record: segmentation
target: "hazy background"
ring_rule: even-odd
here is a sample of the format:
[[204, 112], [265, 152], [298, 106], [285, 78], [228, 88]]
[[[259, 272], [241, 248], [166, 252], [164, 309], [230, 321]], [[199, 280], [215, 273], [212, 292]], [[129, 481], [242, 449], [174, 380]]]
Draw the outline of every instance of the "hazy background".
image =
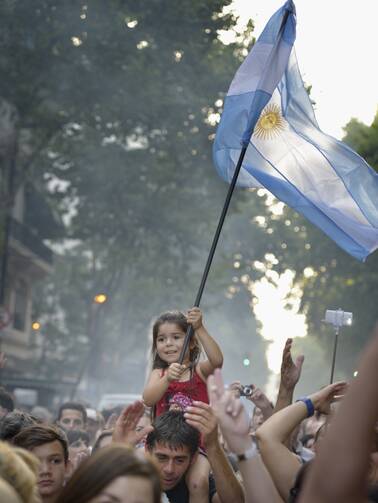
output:
[[[68, 384], [58, 397], [69, 394], [81, 378], [78, 395], [94, 402], [105, 392], [141, 392], [145, 376], [151, 322], [161, 311], [192, 306], [228, 187], [216, 175], [212, 163], [211, 148], [224, 97], [234, 73], [254, 39], [253, 19], [225, 45], [224, 32], [238, 26], [237, 12], [226, 8], [231, 3], [223, 0], [148, 0], [36, 1], [8, 0], [0, 3], [0, 93], [1, 183], [2, 255], [15, 253], [6, 245], [5, 219], [22, 193], [23, 209], [18, 216], [38, 240], [53, 251], [52, 267], [40, 277], [30, 279], [31, 297], [23, 344], [34, 351], [19, 356], [8, 342], [8, 369], [2, 376], [6, 385], [23, 376], [25, 385], [32, 379]], [[337, 248], [326, 236], [264, 191], [236, 191], [201, 302], [205, 323], [225, 353], [225, 378], [263, 386], [272, 398], [284, 340], [295, 336], [295, 353], [305, 352], [306, 358], [298, 393], [316, 388], [329, 380], [333, 330], [322, 323], [325, 310], [341, 308], [354, 313], [355, 325], [342, 331], [335, 377], [352, 377], [357, 357], [377, 317], [378, 253], [361, 264]], [[350, 117], [344, 137], [374, 168], [378, 167], [378, 116], [370, 126]], [[5, 305], [16, 287], [17, 270], [8, 259]], [[108, 296], [102, 305], [92, 301], [98, 293]], [[22, 264], [25, 277], [31, 260], [25, 254]], [[337, 72], [329, 79], [335, 84]]]

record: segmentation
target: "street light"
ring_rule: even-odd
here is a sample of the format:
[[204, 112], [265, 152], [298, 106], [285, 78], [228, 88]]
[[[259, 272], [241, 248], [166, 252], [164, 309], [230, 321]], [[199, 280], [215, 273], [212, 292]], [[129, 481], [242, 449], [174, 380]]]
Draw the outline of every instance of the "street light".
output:
[[32, 323], [32, 329], [36, 331], [37, 331], [41, 328], [41, 324], [38, 322], [36, 321]]
[[93, 299], [96, 304], [104, 304], [107, 300], [107, 295], [103, 293], [99, 293], [94, 296], [94, 299]]

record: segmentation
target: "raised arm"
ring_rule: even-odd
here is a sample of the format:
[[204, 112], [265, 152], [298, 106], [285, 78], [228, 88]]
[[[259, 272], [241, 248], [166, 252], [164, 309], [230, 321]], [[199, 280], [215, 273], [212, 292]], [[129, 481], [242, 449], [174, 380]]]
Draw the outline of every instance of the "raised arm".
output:
[[317, 456], [304, 488], [302, 497], [298, 500], [302, 503], [332, 503], [339, 500], [345, 503], [358, 503], [366, 501], [366, 488], [369, 465], [369, 457], [372, 449], [375, 432], [374, 427], [378, 419], [378, 325], [376, 325], [373, 338], [364, 351], [360, 361], [358, 375], [351, 385], [334, 418], [327, 430], [326, 434], [320, 445]]
[[292, 344], [292, 339], [287, 339], [283, 352], [281, 367], [280, 385], [276, 405], [274, 411], [276, 412], [291, 404], [293, 399], [293, 395], [295, 387], [299, 380], [301, 374], [304, 357], [303, 355], [298, 356], [295, 362], [293, 361], [291, 352]]
[[192, 326], [194, 331], [200, 342], [207, 357], [207, 361], [200, 362], [199, 369], [202, 377], [206, 379], [215, 369], [223, 366], [223, 355], [219, 346], [203, 325], [202, 314], [198, 307], [194, 307], [188, 311], [187, 320]]
[[[271, 416], [256, 432], [256, 436], [263, 461], [269, 472], [282, 498], [286, 501], [293, 485], [298, 471], [301, 465], [297, 457], [283, 444], [296, 426], [310, 414], [305, 402], [299, 401], [279, 411]], [[335, 383], [324, 388], [308, 397], [313, 405], [313, 410], [317, 410], [324, 413], [329, 413], [330, 404], [334, 399], [336, 395], [341, 393], [345, 388], [345, 383]]]
[[[249, 420], [245, 410], [240, 400], [236, 397], [234, 392], [230, 389], [225, 390], [221, 373], [218, 368], [208, 380], [208, 392], [213, 409], [218, 419], [221, 430], [229, 448], [232, 452], [238, 456], [238, 465], [243, 478], [243, 482], [246, 498], [246, 503], [283, 503], [257, 451], [254, 452], [252, 441], [249, 435]], [[244, 459], [241, 458], [244, 453]]]
[[212, 503], [243, 503], [245, 502], [243, 489], [236, 477], [223, 449], [219, 443], [218, 436], [218, 425], [216, 417], [210, 405], [200, 402], [194, 402], [192, 407], [188, 407], [184, 415], [188, 424], [198, 429], [203, 436], [206, 451], [216, 485], [216, 493], [212, 499]]

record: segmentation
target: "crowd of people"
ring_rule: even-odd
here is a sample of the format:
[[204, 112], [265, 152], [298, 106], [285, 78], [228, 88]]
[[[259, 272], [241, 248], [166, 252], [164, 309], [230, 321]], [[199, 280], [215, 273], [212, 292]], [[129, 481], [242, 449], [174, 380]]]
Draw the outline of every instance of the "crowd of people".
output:
[[[0, 502], [19, 503], [260, 503], [357, 503], [378, 502], [378, 326], [360, 360], [358, 375], [351, 383], [336, 382], [293, 402], [294, 390], [300, 378], [304, 359], [301, 355], [294, 361], [292, 357], [292, 340], [288, 339], [283, 349], [280, 386], [274, 403], [257, 387], [251, 384], [246, 397], [254, 406], [251, 418], [241, 398], [242, 386], [238, 380], [225, 386], [222, 375], [223, 355], [218, 344], [205, 328], [200, 308], [192, 308], [185, 314], [178, 311], [163, 313], [153, 326], [151, 371], [141, 399], [121, 410], [98, 411], [78, 401], [67, 401], [60, 406], [55, 416], [42, 406], [28, 411], [15, 408], [13, 397], [4, 388], [0, 389]], [[194, 333], [181, 359], [186, 333], [191, 325]]]

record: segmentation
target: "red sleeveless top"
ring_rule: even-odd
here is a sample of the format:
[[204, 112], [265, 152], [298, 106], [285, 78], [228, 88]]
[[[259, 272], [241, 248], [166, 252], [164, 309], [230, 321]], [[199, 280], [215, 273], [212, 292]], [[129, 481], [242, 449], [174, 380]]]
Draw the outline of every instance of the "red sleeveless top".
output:
[[[206, 384], [199, 375], [196, 369], [192, 372], [191, 378], [187, 381], [174, 381], [170, 383], [168, 388], [163, 396], [156, 404], [155, 415], [157, 417], [170, 409], [170, 401], [177, 395], [184, 395], [189, 398], [188, 403], [190, 400], [209, 403], [209, 401]], [[161, 375], [164, 375], [165, 369], [163, 369]]]

